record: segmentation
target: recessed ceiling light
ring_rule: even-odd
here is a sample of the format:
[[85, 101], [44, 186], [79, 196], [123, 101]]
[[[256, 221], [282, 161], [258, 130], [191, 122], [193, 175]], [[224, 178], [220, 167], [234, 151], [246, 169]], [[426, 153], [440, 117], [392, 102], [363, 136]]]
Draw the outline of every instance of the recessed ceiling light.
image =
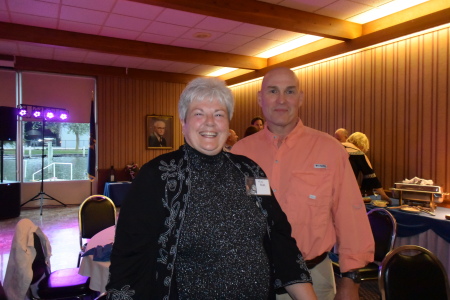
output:
[[205, 32], [198, 32], [193, 35], [195, 38], [202, 39], [207, 39], [211, 37], [211, 33]]

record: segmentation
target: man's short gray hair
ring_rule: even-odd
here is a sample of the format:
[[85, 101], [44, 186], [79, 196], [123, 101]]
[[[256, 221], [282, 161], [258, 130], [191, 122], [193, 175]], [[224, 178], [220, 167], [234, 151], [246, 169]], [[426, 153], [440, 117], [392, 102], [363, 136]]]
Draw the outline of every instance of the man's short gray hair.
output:
[[191, 81], [182, 92], [178, 105], [179, 116], [180, 120], [185, 120], [189, 105], [194, 101], [217, 100], [227, 108], [228, 112], [228, 118], [230, 121], [233, 115], [234, 107], [234, 99], [230, 89], [226, 85], [224, 81], [217, 78], [211, 77], [208, 78], [200, 77]]

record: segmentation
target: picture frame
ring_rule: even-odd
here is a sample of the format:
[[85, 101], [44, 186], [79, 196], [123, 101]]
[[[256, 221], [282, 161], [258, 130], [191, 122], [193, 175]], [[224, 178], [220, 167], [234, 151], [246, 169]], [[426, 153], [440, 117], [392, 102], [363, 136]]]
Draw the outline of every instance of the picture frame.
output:
[[146, 143], [147, 149], [159, 149], [157, 150], [166, 149], [173, 149], [174, 141], [174, 125], [173, 116], [163, 115], [146, 115]]

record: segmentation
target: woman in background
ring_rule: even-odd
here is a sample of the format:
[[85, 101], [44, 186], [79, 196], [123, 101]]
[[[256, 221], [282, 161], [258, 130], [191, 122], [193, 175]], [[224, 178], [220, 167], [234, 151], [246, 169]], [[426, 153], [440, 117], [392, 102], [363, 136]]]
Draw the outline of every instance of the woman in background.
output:
[[262, 130], [264, 127], [264, 119], [262, 117], [258, 116], [256, 117], [254, 117], [251, 121], [251, 125], [258, 129], [258, 130]]
[[366, 154], [369, 149], [369, 141], [366, 135], [360, 132], [355, 132], [349, 136], [346, 142], [342, 143], [346, 149], [350, 156], [349, 158], [352, 168], [357, 179], [361, 172], [362, 175], [362, 181], [360, 187], [362, 191], [368, 191], [372, 192], [374, 189], [381, 197], [381, 199], [389, 202], [390, 205], [391, 199], [387, 196], [379, 181]]
[[245, 129], [244, 137], [246, 137], [255, 133], [259, 131], [259, 129], [252, 125], [248, 127], [247, 127], [246, 131]]

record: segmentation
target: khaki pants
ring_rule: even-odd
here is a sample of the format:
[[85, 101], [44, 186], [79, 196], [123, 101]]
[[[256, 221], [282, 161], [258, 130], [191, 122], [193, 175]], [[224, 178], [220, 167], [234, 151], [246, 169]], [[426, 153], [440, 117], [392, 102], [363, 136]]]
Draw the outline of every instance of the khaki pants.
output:
[[[319, 300], [333, 300], [335, 296], [336, 292], [336, 288], [334, 275], [332, 267], [331, 261], [327, 256], [326, 259], [311, 270], [310, 269], [313, 282], [313, 287], [316, 294]], [[290, 300], [292, 299], [287, 293], [280, 295], [276, 295], [276, 300]]]

